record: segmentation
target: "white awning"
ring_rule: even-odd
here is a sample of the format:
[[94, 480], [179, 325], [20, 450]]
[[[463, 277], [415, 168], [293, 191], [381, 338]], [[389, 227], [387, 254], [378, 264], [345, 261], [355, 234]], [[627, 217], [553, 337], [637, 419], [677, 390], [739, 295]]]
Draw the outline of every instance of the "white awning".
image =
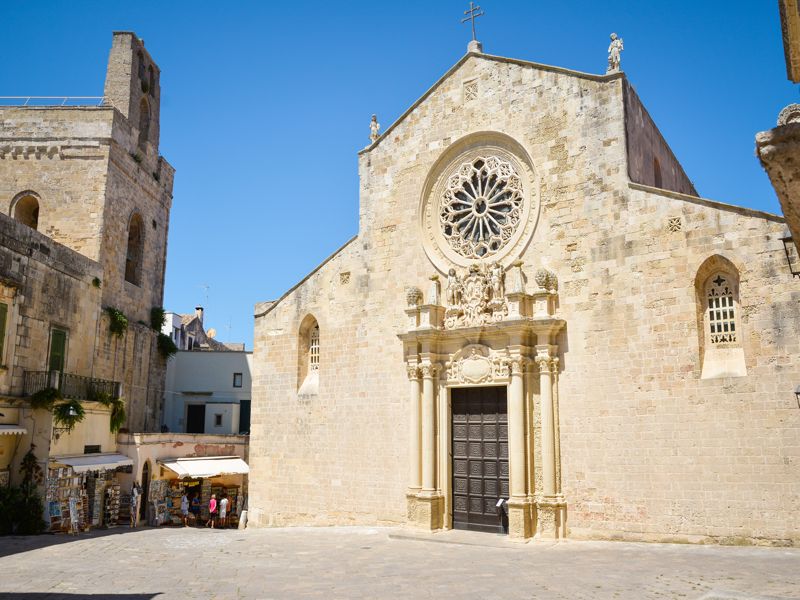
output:
[[52, 462], [67, 465], [72, 467], [75, 473], [82, 473], [90, 471], [110, 470], [118, 467], [129, 466], [133, 465], [133, 459], [120, 454], [114, 453], [112, 454], [92, 454], [73, 457], [55, 457], [51, 459]]
[[17, 425], [9, 424], [0, 424], [0, 435], [23, 435], [27, 433], [26, 429]]
[[185, 458], [159, 461], [160, 464], [177, 474], [181, 478], [207, 478], [231, 474], [249, 474], [249, 467], [245, 461], [238, 457], [203, 457], [201, 458]]

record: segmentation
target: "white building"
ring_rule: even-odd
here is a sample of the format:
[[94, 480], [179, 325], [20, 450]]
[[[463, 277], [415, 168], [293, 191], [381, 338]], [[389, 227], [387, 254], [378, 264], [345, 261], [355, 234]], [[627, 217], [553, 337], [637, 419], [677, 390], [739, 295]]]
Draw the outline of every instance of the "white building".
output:
[[164, 424], [170, 432], [221, 434], [249, 433], [250, 419], [252, 352], [207, 350], [203, 351], [179, 351], [168, 362], [165, 395]]

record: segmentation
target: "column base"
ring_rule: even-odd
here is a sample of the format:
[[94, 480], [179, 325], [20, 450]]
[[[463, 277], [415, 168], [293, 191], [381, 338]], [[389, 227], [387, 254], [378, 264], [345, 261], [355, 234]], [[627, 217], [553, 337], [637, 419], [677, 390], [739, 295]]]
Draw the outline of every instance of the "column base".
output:
[[533, 536], [534, 515], [535, 505], [531, 500], [525, 499], [516, 499], [512, 498], [507, 502], [508, 518], [508, 532], [509, 538], [517, 540], [527, 540]]
[[552, 540], [562, 539], [566, 537], [566, 525], [567, 505], [565, 500], [561, 496], [549, 497], [536, 502], [536, 538]]
[[410, 492], [406, 494], [407, 502], [407, 509], [408, 525], [425, 530], [432, 531], [441, 529], [443, 525], [444, 496], [426, 493], [412, 493]]

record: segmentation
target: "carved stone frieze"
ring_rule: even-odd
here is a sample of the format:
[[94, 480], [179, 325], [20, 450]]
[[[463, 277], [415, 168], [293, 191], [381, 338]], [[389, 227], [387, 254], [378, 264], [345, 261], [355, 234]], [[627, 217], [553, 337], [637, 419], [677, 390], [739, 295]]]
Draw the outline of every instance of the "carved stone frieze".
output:
[[478, 344], [472, 344], [466, 346], [455, 353], [446, 366], [447, 384], [478, 384], [507, 379], [509, 375], [509, 359], [504, 353], [496, 352], [485, 346]]
[[479, 326], [500, 321], [508, 315], [508, 307], [505, 295], [505, 272], [502, 266], [496, 262], [489, 265], [472, 264], [463, 277], [458, 275], [455, 269], [451, 268], [448, 275], [446, 292], [445, 329], [451, 329], [462, 327]]

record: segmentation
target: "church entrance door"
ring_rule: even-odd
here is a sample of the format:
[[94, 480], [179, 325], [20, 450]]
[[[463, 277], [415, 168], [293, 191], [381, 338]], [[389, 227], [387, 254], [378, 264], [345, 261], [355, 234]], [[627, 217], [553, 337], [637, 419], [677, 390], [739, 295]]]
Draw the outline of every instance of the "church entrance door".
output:
[[509, 494], [507, 388], [503, 386], [490, 387], [458, 388], [451, 389], [453, 484], [453, 528], [500, 533], [507, 533], [508, 521], [502, 506], [498, 506], [499, 500], [508, 500]]

